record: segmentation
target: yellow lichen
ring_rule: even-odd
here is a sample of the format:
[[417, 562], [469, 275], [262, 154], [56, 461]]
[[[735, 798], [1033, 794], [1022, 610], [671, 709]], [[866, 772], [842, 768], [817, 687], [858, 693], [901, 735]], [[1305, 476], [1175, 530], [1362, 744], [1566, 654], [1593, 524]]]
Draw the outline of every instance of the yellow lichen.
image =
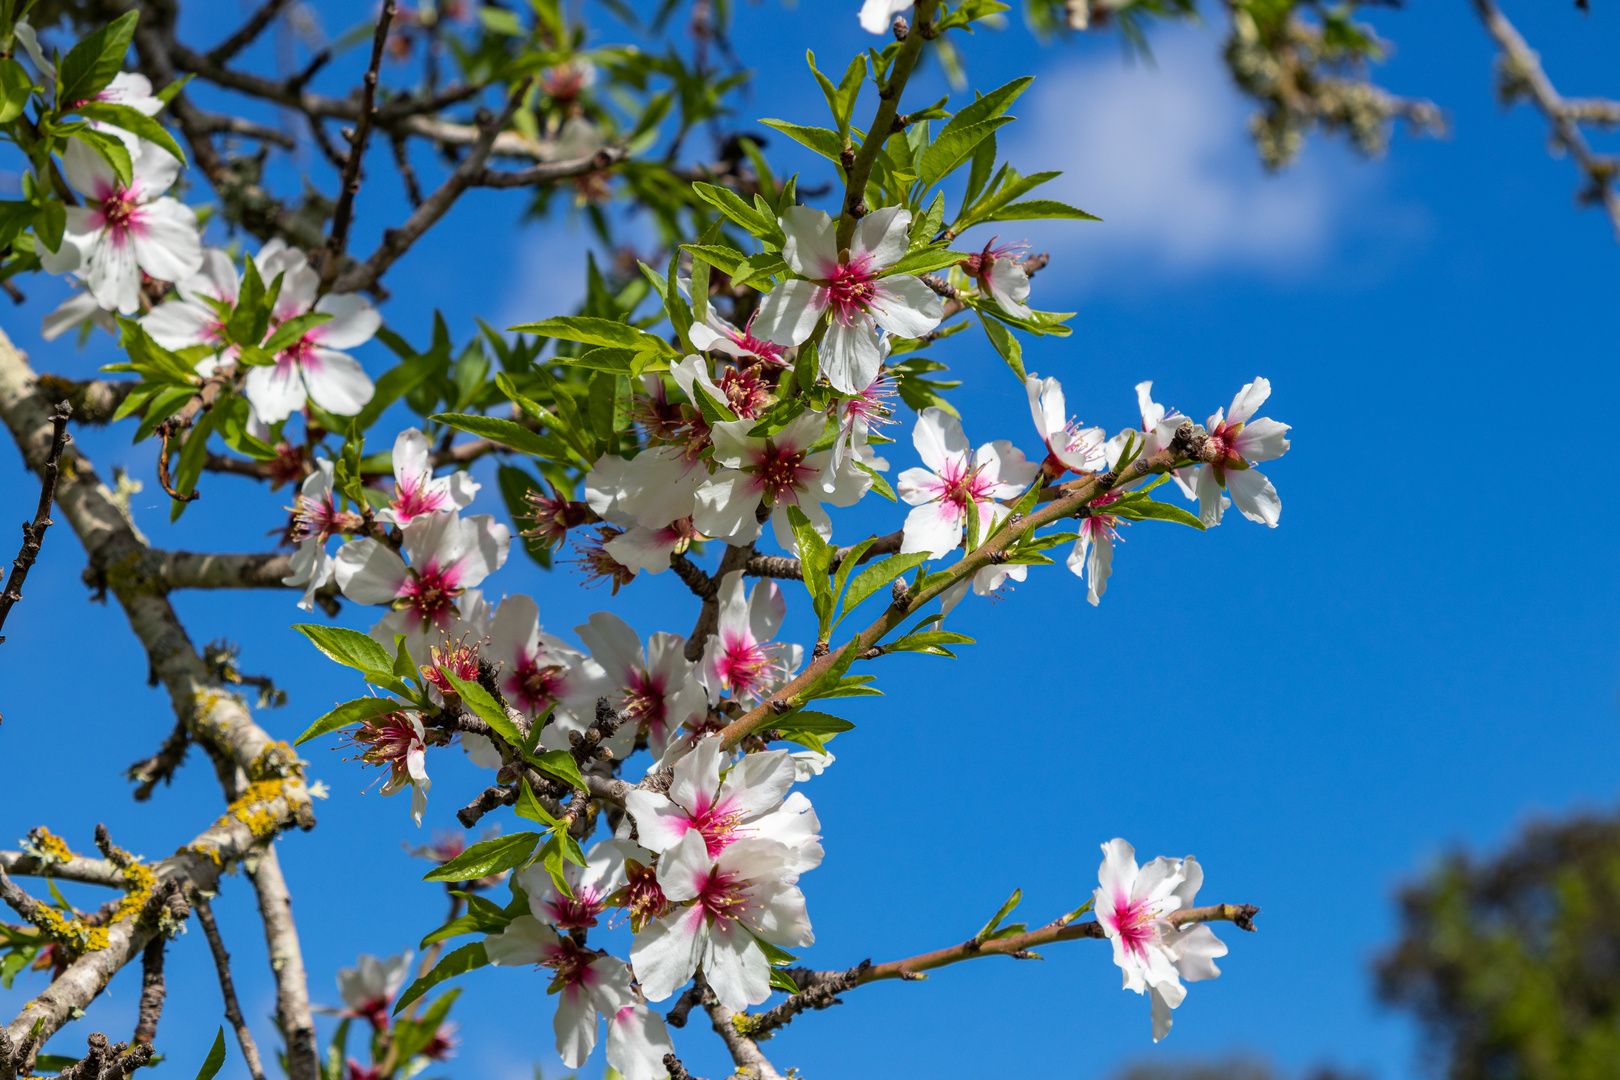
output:
[[251, 780], [267, 780], [275, 778], [283, 778], [302, 777], [302, 767], [305, 763], [299, 758], [291, 745], [284, 741], [276, 741], [266, 745], [248, 766], [247, 773]]
[[272, 803], [286, 794], [284, 790], [287, 781], [283, 778], [254, 781], [240, 797], [228, 806], [226, 814], [216, 822], [216, 826], [226, 826], [231, 818], [247, 826], [255, 838], [260, 839], [274, 835], [281, 828], [282, 816], [271, 808]]
[[45, 826], [39, 826], [29, 832], [28, 841], [24, 846], [28, 851], [36, 856], [44, 866], [67, 862], [74, 857], [74, 853], [65, 841], [53, 834]]

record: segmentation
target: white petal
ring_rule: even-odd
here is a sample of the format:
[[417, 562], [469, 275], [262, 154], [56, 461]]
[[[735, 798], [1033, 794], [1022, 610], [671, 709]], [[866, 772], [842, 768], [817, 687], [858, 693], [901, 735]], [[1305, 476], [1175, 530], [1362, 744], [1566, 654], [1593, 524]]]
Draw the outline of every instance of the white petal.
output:
[[933, 558], [942, 558], [962, 542], [965, 524], [954, 503], [942, 501], [916, 506], [906, 517], [901, 553], [930, 552]]
[[698, 967], [708, 937], [704, 909], [700, 906], [678, 906], [662, 917], [650, 923], [635, 937], [630, 954], [631, 962], [642, 991], [649, 1000], [660, 1001], [669, 998], [689, 980]]
[[257, 416], [267, 424], [273, 425], [286, 419], [294, 412], [302, 409], [307, 399], [305, 388], [297, 364], [289, 362], [251, 368], [247, 374], [244, 390]]
[[881, 328], [902, 337], [917, 338], [933, 330], [943, 318], [943, 303], [941, 298], [917, 277], [909, 275], [897, 275], [880, 279], [876, 284], [875, 294], [870, 305], [873, 316]]
[[751, 542], [759, 536], [760, 527], [755, 514], [761, 500], [761, 492], [754, 478], [740, 472], [723, 469], [696, 491], [693, 517], [694, 527], [703, 534], [730, 543], [742, 544]]
[[1257, 378], [1252, 382], [1244, 385], [1234, 398], [1226, 416], [1227, 423], [1246, 423], [1254, 413], [1268, 398], [1271, 392], [1270, 382], [1264, 378]]
[[1268, 461], [1281, 456], [1289, 449], [1290, 443], [1286, 436], [1289, 426], [1268, 418], [1260, 418], [1245, 425], [1235, 441], [1236, 448], [1243, 457], [1252, 462]]
[[339, 416], [357, 415], [371, 399], [376, 389], [358, 362], [346, 354], [317, 347], [303, 365], [304, 380], [309, 396], [320, 408]]
[[575, 982], [563, 988], [558, 994], [558, 1002], [554, 1022], [556, 1048], [566, 1067], [576, 1069], [582, 1065], [595, 1046], [598, 1024], [598, 1012], [588, 1000], [584, 987]]
[[825, 280], [831, 277], [838, 267], [838, 254], [836, 246], [836, 221], [824, 211], [802, 206], [793, 206], [778, 221], [786, 237], [781, 257], [795, 273], [806, 278]]
[[1233, 502], [1247, 519], [1275, 528], [1279, 523], [1281, 506], [1280, 497], [1269, 480], [1257, 470], [1252, 468], [1244, 470], [1228, 470], [1226, 474], [1227, 486]]
[[722, 1004], [734, 1012], [744, 1012], [751, 1005], [762, 1003], [770, 996], [769, 963], [754, 936], [737, 923], [717, 921], [710, 929], [708, 946], [703, 955], [704, 977]]
[[334, 315], [331, 320], [308, 331], [311, 339], [328, 349], [342, 350], [356, 347], [372, 339], [382, 324], [382, 319], [376, 308], [363, 297], [355, 293], [327, 294], [316, 303], [314, 311]]
[[834, 389], [846, 394], [853, 394], [870, 385], [880, 371], [884, 355], [879, 346], [871, 316], [861, 314], [846, 324], [834, 317], [824, 337], [819, 356], [820, 370]]
[[814, 282], [795, 278], [777, 285], [762, 299], [752, 330], [760, 339], [782, 345], [799, 345], [810, 337], [828, 305], [825, 289]]
[[341, 591], [351, 600], [364, 604], [388, 604], [398, 597], [409, 576], [405, 563], [390, 547], [370, 538], [362, 538], [345, 543], [336, 556], [335, 574]]
[[945, 473], [947, 463], [965, 463], [970, 448], [959, 418], [937, 407], [930, 406], [920, 412], [913, 434], [914, 445], [926, 466], [936, 473]]
[[912, 215], [902, 206], [890, 206], [871, 212], [859, 221], [852, 237], [850, 248], [852, 264], [863, 253], [868, 256], [873, 271], [885, 269], [900, 261], [907, 251]]
[[154, 279], [174, 282], [193, 276], [202, 266], [202, 250], [195, 213], [187, 206], [171, 198], [162, 198], [137, 209], [132, 218], [133, 243], [136, 259], [142, 269]]

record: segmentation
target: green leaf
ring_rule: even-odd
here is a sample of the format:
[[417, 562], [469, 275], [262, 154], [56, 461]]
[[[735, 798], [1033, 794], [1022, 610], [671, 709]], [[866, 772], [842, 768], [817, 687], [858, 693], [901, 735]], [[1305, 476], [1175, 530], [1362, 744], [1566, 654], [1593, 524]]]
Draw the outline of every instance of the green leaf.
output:
[[413, 1003], [435, 986], [444, 981], [488, 964], [489, 960], [483, 942], [476, 942], [461, 947], [445, 955], [429, 973], [414, 981], [395, 1004], [393, 1011], [395, 1015]]
[[895, 555], [864, 570], [851, 582], [840, 621], [868, 598], [895, 579], [932, 558], [931, 551]]
[[578, 316], [548, 318], [539, 322], [509, 326], [508, 331], [536, 334], [558, 339], [596, 345], [623, 347], [638, 350], [646, 349], [649, 338], [667, 351], [667, 345], [659, 339], [625, 323], [607, 319]]
[[91, 147], [108, 165], [113, 171], [122, 185], [127, 187], [132, 181], [132, 162], [128, 149], [123, 142], [116, 137], [105, 132], [83, 127], [73, 133], [73, 137]]
[[530, 455], [550, 459], [555, 448], [548, 445], [541, 435], [513, 421], [478, 414], [439, 413], [431, 416], [430, 420], [467, 433], [490, 439], [503, 445]]
[[529, 760], [540, 770], [578, 789], [585, 789], [585, 783], [573, 755], [566, 751], [559, 750], [531, 756]]
[[9, 124], [21, 115], [35, 87], [31, 76], [16, 60], [8, 58], [0, 62], [0, 124]]
[[789, 994], [795, 994], [800, 992], [797, 984], [785, 973], [772, 967], [769, 971], [769, 983], [772, 988], [784, 991]]
[[273, 354], [291, 346], [303, 338], [306, 332], [314, 327], [329, 322], [333, 318], [332, 314], [312, 311], [287, 320], [280, 325], [268, 340], [261, 346], [264, 350]]
[[847, 720], [824, 713], [811, 711], [799, 711], [784, 717], [779, 724], [774, 725], [784, 740], [795, 742], [819, 752], [825, 753], [825, 742], [840, 733], [855, 729], [855, 725]]
[[423, 877], [424, 881], [458, 882], [475, 880], [525, 865], [529, 861], [540, 839], [540, 834], [535, 832], [521, 832], [488, 840], [473, 844], [455, 858], [435, 868]]
[[[203, 412], [191, 427], [180, 450], [172, 481], [173, 488], [182, 496], [195, 490], [196, 485], [207, 459], [207, 444], [220, 415], [214, 411]], [[171, 499], [171, 522], [178, 519], [190, 503], [183, 499]]]
[[514, 809], [518, 816], [545, 825], [550, 829], [555, 829], [562, 824], [560, 820], [548, 812], [534, 794], [526, 778], [520, 779], [518, 796]]
[[929, 248], [917, 249], [904, 257], [892, 267], [884, 271], [885, 274], [921, 274], [957, 265], [971, 256], [967, 253], [953, 251], [942, 248]]
[[729, 276], [741, 265], [746, 257], [744, 252], [727, 246], [711, 244], [682, 244], [681, 249], [710, 265], [719, 268]]
[[975, 640], [967, 635], [941, 630], [932, 630], [910, 634], [885, 647], [885, 652], [914, 652], [954, 658], [954, 654], [944, 646], [954, 644], [974, 644]]
[[974, 151], [981, 142], [992, 135], [998, 128], [1012, 121], [1011, 117], [997, 116], [975, 123], [958, 126], [956, 121], [968, 110], [963, 110], [940, 134], [936, 140], [924, 151], [920, 166], [919, 180], [924, 191], [948, 176], [973, 156]]
[[509, 745], [520, 746], [524, 740], [523, 734], [495, 699], [479, 684], [462, 679], [447, 668], [441, 667], [440, 671], [454, 689], [465, 706], [486, 723]]
[[1037, 199], [1008, 203], [980, 220], [984, 222], [996, 222], [1026, 220], [1071, 219], [1101, 221], [1097, 216], [1056, 200]]
[[58, 109], [65, 112], [75, 103], [91, 99], [108, 85], [121, 69], [136, 26], [139, 12], [129, 11], [81, 39], [62, 60], [59, 66], [57, 99]]
[[[691, 186], [694, 194], [717, 209], [720, 213], [758, 238], [771, 239], [778, 243], [785, 239], [775, 219], [762, 214], [754, 207], [745, 202], [734, 192], [727, 188], [695, 181]], [[706, 237], [704, 241], [705, 246], [717, 237]]]
[[165, 127], [157, 121], [129, 105], [95, 101], [81, 103], [73, 110], [84, 117], [113, 125], [161, 147], [184, 166], [186, 158], [182, 149]]
[[392, 659], [378, 643], [367, 635], [351, 629], [313, 624], [295, 624], [292, 628], [304, 634], [321, 651], [331, 659], [367, 674], [389, 672], [392, 667]]
[[857, 567], [868, 549], [875, 543], [877, 538], [874, 536], [854, 546], [845, 558], [841, 560], [832, 582], [831, 591], [835, 605], [838, 598], [843, 595], [846, 583]]
[[986, 334], [992, 345], [1021, 383], [1028, 377], [1023, 364], [1021, 344], [1008, 328], [1001, 322], [993, 318], [987, 318], [981, 313], [980, 320]]
[[222, 1025], [218, 1030], [210, 1050], [199, 1071], [196, 1080], [211, 1080], [220, 1071], [226, 1058], [226, 1047]]
[[979, 97], [959, 111], [945, 130], [949, 130], [953, 127], [964, 127], [1002, 116], [1035, 79], [1031, 75], [1015, 79], [992, 91]]
[[196, 77], [195, 73], [189, 73], [178, 77], [154, 94], [164, 104], [168, 103], [183, 90], [190, 81]]
[[1015, 889], [1007, 900], [974, 938], [976, 942], [982, 943], [994, 932], [1004, 918], [1014, 910], [1021, 902], [1021, 889]]
[[820, 624], [818, 641], [825, 641], [833, 625], [832, 618], [836, 598], [829, 577], [829, 567], [835, 549], [821, 538], [808, 518], [799, 507], [790, 505], [785, 508], [795, 539], [801, 564], [804, 583], [811, 595], [814, 609]]
[[1098, 514], [1108, 514], [1135, 521], [1144, 520], [1161, 520], [1177, 522], [1204, 531], [1206, 527], [1197, 516], [1178, 506], [1145, 497], [1134, 499], [1128, 497], [1106, 506], [1097, 508]]
[[[425, 948], [440, 941], [468, 933], [498, 933], [511, 923], [516, 916], [503, 910], [488, 900], [475, 894], [457, 891], [454, 895], [462, 896], [469, 904], [469, 912], [449, 922], [425, 936], [419, 944], [419, 948]], [[527, 913], [527, 896], [522, 899], [523, 914]]]
[[362, 723], [398, 710], [402, 707], [400, 703], [387, 698], [375, 697], [366, 697], [341, 704], [312, 723], [294, 742], [295, 746], [327, 733], [355, 724]]
[[824, 157], [841, 165], [841, 157], [844, 146], [844, 142], [837, 132], [823, 128], [798, 125], [775, 119], [761, 119], [760, 122], [786, 135]]

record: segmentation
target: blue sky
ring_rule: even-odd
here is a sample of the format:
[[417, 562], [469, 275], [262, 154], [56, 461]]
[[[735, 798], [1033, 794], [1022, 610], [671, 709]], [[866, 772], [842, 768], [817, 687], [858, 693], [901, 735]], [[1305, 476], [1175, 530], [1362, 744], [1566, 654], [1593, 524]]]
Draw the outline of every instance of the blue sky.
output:
[[[805, 960], [821, 968], [897, 958], [962, 940], [1018, 885], [1033, 923], [1074, 907], [1094, 887], [1099, 842], [1123, 835], [1144, 855], [1196, 853], [1207, 869], [1206, 899], [1261, 904], [1260, 934], [1219, 931], [1232, 947], [1219, 980], [1194, 986], [1168, 1041], [1150, 1044], [1147, 1002], [1119, 989], [1118, 974], [1097, 942], [1051, 948], [1044, 963], [985, 960], [851, 993], [841, 1008], [803, 1017], [767, 1047], [776, 1063], [816, 1077], [907, 1072], [1102, 1077], [1131, 1062], [1249, 1052], [1292, 1072], [1327, 1061], [1389, 1080], [1420, 1075], [1413, 1025], [1372, 1002], [1367, 964], [1394, 933], [1392, 891], [1453, 845], [1495, 845], [1530, 817], [1611, 805], [1617, 756], [1615, 510], [1602, 484], [1617, 377], [1611, 320], [1620, 253], [1602, 217], [1574, 209], [1575, 173], [1547, 155], [1539, 118], [1494, 103], [1489, 42], [1461, 5], [1419, 5], [1378, 18], [1397, 48], [1380, 79], [1445, 106], [1454, 129], [1447, 140], [1394, 139], [1389, 158], [1369, 164], [1317, 139], [1287, 175], [1265, 177], [1246, 140], [1246, 107], [1220, 71], [1215, 28], [1177, 30], [1155, 37], [1156, 64], [1124, 62], [1112, 37], [1038, 50], [1021, 26], [976, 36], [966, 54], [975, 86], [1038, 74], [1001, 143], [1023, 171], [1066, 169], [1052, 191], [1106, 220], [1044, 225], [1030, 239], [1054, 261], [1034, 282], [1038, 307], [1077, 311], [1072, 338], [1026, 343], [1027, 366], [1062, 379], [1079, 417], [1115, 429], [1135, 421], [1133, 383], [1153, 378], [1158, 400], [1202, 418], [1258, 374], [1276, 388], [1264, 412], [1293, 426], [1293, 451], [1267, 469], [1285, 500], [1278, 530], [1235, 518], [1206, 534], [1169, 526], [1129, 528], [1100, 609], [1058, 568], [994, 603], [968, 601], [951, 622], [979, 640], [956, 661], [891, 656], [872, 669], [888, 697], [851, 700], [835, 767], [806, 787], [823, 821], [827, 862], [804, 881], [819, 941]], [[120, 771], [160, 742], [173, 720], [118, 609], [86, 603], [81, 552], [65, 527], [55, 530], [7, 629], [4, 760], [30, 766], [0, 791], [7, 836], [43, 823], [85, 848], [95, 821], [154, 859], [186, 841], [218, 811], [218, 787], [199, 755], [147, 804], [131, 803]], [[404, 802], [364, 790], [373, 778], [316, 742], [310, 772], [333, 788], [316, 831], [280, 843], [317, 999], [336, 1002], [335, 969], [411, 945], [440, 920], [444, 898], [400, 848], [443, 826], [484, 781], [451, 750], [434, 756], [428, 829], [414, 830]], [[576, 299], [587, 236], [565, 222], [514, 228], [517, 199], [481, 192], [390, 277], [389, 324], [420, 343], [437, 307], [464, 341], [474, 313], [513, 322], [563, 312]], [[236, 640], [245, 670], [272, 674], [292, 700], [259, 720], [280, 736], [361, 689], [286, 628], [301, 617], [286, 594], [177, 595], [194, 641]], [[197, 550], [263, 550], [289, 497], [216, 476], [178, 527], [170, 528], [148, 446], [131, 447], [126, 429], [77, 435], [105, 476], [119, 463], [147, 485], [133, 506], [155, 544]], [[835, 4], [741, 5], [734, 40], [759, 76], [744, 114], [818, 122], [821, 106], [799, 52], [838, 58], [865, 44], [850, 16], [827, 18]], [[559, 1073], [541, 981], [504, 969], [464, 979], [462, 1053], [447, 1072], [505, 1079]], [[1601, 93], [1620, 14], [1522, 3], [1508, 7], [1566, 94]], [[976, 333], [939, 348], [960, 379], [969, 438], [1034, 444], [1022, 391]], [[171, 1004], [159, 1036], [177, 1075], [196, 1068], [220, 1019], [205, 941], [191, 932], [170, 950]], [[268, 1048], [273, 997], [250, 889], [231, 878], [217, 904], [248, 1016]], [[516, 557], [487, 587], [537, 595], [547, 629], [564, 634], [609, 598]], [[41, 279], [3, 325], [43, 370], [82, 375], [111, 357], [103, 338], [83, 352], [38, 340], [38, 321], [63, 291]], [[692, 602], [668, 575], [633, 585], [613, 606], [643, 633], [688, 626]], [[127, 975], [50, 1049], [76, 1053], [84, 1031], [132, 1026], [139, 976]], [[362, 251], [401, 210], [381, 160], [355, 227]], [[678, 1046], [695, 1074], [725, 1075], [719, 1041], [693, 1027]], [[17, 469], [0, 472], [0, 502], [21, 517], [38, 489]], [[898, 512], [868, 505], [838, 538], [895, 528]], [[198, 44], [222, 37], [232, 19], [214, 11], [186, 29]], [[44, 987], [33, 974], [0, 997], [13, 1010]], [[364, 7], [320, 5], [334, 34]], [[366, 626], [377, 613], [345, 605], [343, 623]], [[791, 628], [803, 632], [803, 594], [790, 592]], [[889, 456], [898, 470], [917, 463], [905, 440]], [[374, 344], [359, 353], [375, 373], [388, 357]]]

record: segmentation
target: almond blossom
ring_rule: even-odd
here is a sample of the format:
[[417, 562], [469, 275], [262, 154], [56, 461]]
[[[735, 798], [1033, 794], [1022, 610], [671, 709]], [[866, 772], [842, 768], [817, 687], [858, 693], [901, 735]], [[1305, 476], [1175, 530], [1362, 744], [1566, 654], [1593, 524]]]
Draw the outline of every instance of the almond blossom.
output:
[[943, 301], [915, 275], [881, 275], [902, 259], [908, 249], [911, 213], [902, 207], [886, 207], [862, 217], [842, 259], [836, 245], [836, 220], [823, 211], [796, 205], [779, 219], [786, 239], [780, 256], [797, 276], [778, 285], [763, 298], [756, 322], [760, 335], [780, 345], [799, 345], [811, 338], [823, 316], [831, 311], [831, 320], [820, 346], [820, 370], [835, 390], [849, 395], [867, 387], [878, 374], [883, 358], [875, 335], [877, 327], [901, 337], [916, 338], [934, 329], [943, 318]]
[[1251, 465], [1279, 457], [1289, 449], [1288, 426], [1266, 417], [1249, 420], [1272, 392], [1268, 379], [1258, 378], [1240, 389], [1227, 411], [1219, 411], [1208, 419], [1207, 430], [1210, 449], [1217, 455], [1215, 461], [1192, 468], [1188, 482], [1197, 492], [1200, 519], [1206, 527], [1220, 524], [1225, 504], [1221, 490], [1229, 492], [1233, 503], [1247, 519], [1276, 528], [1280, 518], [1281, 500], [1271, 482]]
[[391, 547], [368, 536], [349, 541], [337, 552], [335, 573], [342, 594], [360, 604], [387, 604], [395, 609], [370, 631], [391, 650], [394, 633], [405, 633], [412, 657], [426, 657], [428, 648], [465, 616], [460, 601], [473, 599], [468, 592], [506, 561], [510, 545], [510, 530], [487, 514], [463, 518], [453, 513], [439, 512], [416, 518], [403, 529], [403, 550], [410, 563]]
[[1170, 1028], [1169, 1010], [1179, 1007], [1186, 994], [1180, 981], [1184, 966], [1189, 980], [1212, 978], [1220, 973], [1211, 960], [1227, 951], [1206, 926], [1179, 929], [1165, 917], [1189, 905], [1202, 881], [1202, 871], [1194, 858], [1182, 860], [1159, 857], [1139, 869], [1132, 845], [1118, 837], [1102, 845], [1105, 856], [1099, 870], [1100, 887], [1094, 892], [1097, 918], [1113, 947], [1114, 961], [1123, 971], [1124, 989], [1153, 993], [1154, 1040], [1159, 1041]]
[[[606, 671], [609, 701], [629, 718], [605, 744], [621, 757], [629, 753], [639, 730], [645, 733], [654, 758], [661, 757], [670, 738], [686, 723], [702, 718], [708, 710], [704, 689], [692, 676], [692, 664], [684, 658], [685, 638], [677, 634], [662, 632], [651, 635], [644, 650], [637, 633], [616, 615], [600, 611], [575, 630], [595, 661]], [[553, 738], [554, 730], [566, 741], [566, 722], [549, 724], [542, 739]]]
[[587, 505], [602, 519], [622, 528], [640, 525], [650, 529], [659, 529], [678, 519], [692, 517], [697, 489], [709, 476], [702, 461], [688, 458], [680, 446], [664, 445], [650, 447], [628, 460], [611, 453], [599, 458], [585, 478]]
[[718, 630], [708, 638], [698, 677], [708, 690], [712, 703], [729, 691], [732, 700], [749, 707], [792, 676], [803, 660], [801, 645], [771, 642], [786, 615], [786, 604], [779, 586], [771, 580], [761, 580], [745, 596], [743, 571], [734, 571], [723, 577], [718, 592]]
[[823, 858], [818, 819], [805, 796], [787, 791], [796, 778], [796, 764], [787, 750], [748, 754], [726, 771], [728, 756], [717, 737], [700, 738], [692, 751], [675, 763], [668, 795], [637, 788], [626, 796], [626, 809], [636, 823], [641, 843], [652, 851], [662, 853], [677, 845], [690, 831], [701, 834], [710, 857], [718, 857], [729, 845], [748, 838], [776, 840], [791, 852], [787, 866], [795, 875], [816, 868]]
[[[251, 367], [243, 388], [258, 417], [267, 425], [277, 424], [312, 400], [317, 407], [339, 416], [357, 415], [371, 399], [376, 389], [357, 361], [342, 350], [352, 348], [370, 340], [381, 326], [381, 317], [368, 301], [354, 293], [328, 294], [315, 301], [312, 289], [305, 309], [334, 316], [330, 321], [311, 327], [299, 339], [277, 353], [273, 364]], [[282, 296], [299, 287], [302, 277], [284, 281]], [[294, 298], [306, 304], [297, 293]]]
[[412, 789], [412, 817], [420, 828], [431, 782], [425, 767], [425, 751], [427, 747], [427, 733], [418, 712], [406, 710], [387, 713], [345, 733], [344, 737], [359, 750], [358, 759], [368, 764], [386, 767], [390, 772], [379, 792], [390, 797], [408, 786]]
[[784, 507], [796, 504], [823, 537], [831, 535], [831, 521], [821, 503], [845, 508], [857, 502], [872, 486], [872, 478], [848, 460], [832, 469], [830, 452], [809, 452], [826, 428], [826, 417], [818, 412], [804, 412], [773, 435], [759, 438], [748, 434], [757, 424], [752, 418], [715, 424], [713, 461], [721, 468], [697, 490], [693, 524], [702, 533], [734, 544], [749, 543], [761, 534], [757, 511], [763, 503], [772, 507], [771, 520], [777, 541], [784, 549], [793, 550], [794, 540]]
[[484, 946], [490, 963], [499, 966], [542, 966], [554, 972], [548, 992], [560, 996], [553, 1022], [557, 1051], [567, 1067], [576, 1069], [583, 1065], [596, 1045], [601, 1014], [616, 1015], [620, 1009], [638, 1003], [624, 961], [589, 949], [562, 935], [530, 915], [519, 916], [501, 933], [485, 937]]
[[995, 246], [996, 238], [992, 238], [981, 252], [966, 259], [961, 265], [964, 272], [976, 281], [981, 294], [993, 298], [1003, 311], [1016, 318], [1029, 320], [1033, 313], [1025, 303], [1030, 291], [1029, 279], [1021, 258], [1028, 249], [1028, 243]]
[[533, 721], [554, 708], [560, 721], [565, 715], [572, 722], [574, 712], [581, 711], [594, 720], [594, 702], [606, 689], [606, 675], [600, 665], [557, 638], [541, 631], [537, 602], [525, 594], [505, 597], [494, 611], [488, 642], [480, 648], [483, 656], [498, 666], [499, 685], [507, 702]]
[[66, 207], [66, 226], [61, 245], [56, 252], [41, 251], [41, 264], [51, 273], [77, 271], [100, 306], [130, 316], [139, 309], [141, 274], [173, 283], [195, 274], [203, 263], [196, 214], [181, 202], [165, 194], [178, 178], [181, 164], [161, 147], [144, 141], [132, 158], [130, 183], [122, 184], [110, 165], [80, 140], [72, 139], [63, 153], [63, 171], [68, 183], [85, 195], [85, 205]]
[[586, 854], [586, 866], [565, 863], [562, 871], [571, 893], [560, 892], [548, 869], [540, 865], [531, 866], [515, 874], [514, 879], [528, 896], [531, 914], [560, 930], [588, 929], [597, 925], [599, 916], [609, 906], [608, 901], [626, 882], [625, 867], [627, 857], [649, 865], [653, 860], [653, 854], [629, 840], [609, 839], [597, 842]]
[[934, 406], [921, 411], [912, 439], [926, 467], [909, 469], [899, 475], [898, 496], [914, 508], [906, 517], [901, 552], [931, 552], [936, 559], [944, 556], [962, 543], [970, 504], [978, 515], [980, 540], [990, 536], [1011, 511], [996, 500], [1018, 497], [1038, 475], [1040, 467], [1025, 460], [1023, 454], [1004, 439], [989, 443], [971, 453], [959, 419]]
[[1094, 606], [1099, 605], [1110, 575], [1114, 542], [1118, 541], [1118, 518], [1101, 510], [1120, 497], [1116, 492], [1106, 492], [1094, 499], [1089, 506], [1087, 514], [1079, 520], [1077, 539], [1065, 563], [1070, 570], [1087, 581], [1088, 587], [1087, 599]]
[[657, 881], [672, 909], [638, 933], [631, 948], [631, 964], [648, 1000], [661, 1001], [673, 995], [700, 967], [710, 988], [725, 1007], [737, 1013], [770, 997], [769, 962], [757, 938], [781, 948], [803, 947], [815, 942], [802, 894], [796, 884], [793, 853], [783, 843], [761, 838], [738, 839], [711, 859], [703, 833], [693, 828], [658, 858]]
[[[202, 254], [202, 262], [198, 272], [176, 283], [173, 297], [158, 305], [138, 321], [157, 343], [168, 349], [178, 350], [198, 345], [223, 346], [224, 323], [219, 313], [208, 301], [213, 300], [234, 305], [238, 299], [240, 282], [236, 267], [226, 252], [217, 248], [206, 248]], [[211, 374], [216, 362], [210, 357], [199, 364], [200, 374]]]
[[457, 511], [470, 505], [480, 486], [467, 472], [459, 470], [446, 477], [435, 478], [428, 439], [417, 428], [405, 428], [396, 437], [392, 458], [395, 486], [389, 506], [376, 514], [377, 520], [404, 526], [419, 516], [440, 511]]
[[656, 574], [669, 568], [672, 555], [685, 551], [693, 541], [703, 538], [693, 525], [691, 517], [687, 516], [655, 529], [638, 525], [632, 526], [603, 544], [604, 551], [620, 565], [632, 571]]
[[339, 969], [337, 980], [346, 1015], [366, 1019], [378, 1030], [386, 1030], [389, 1026], [388, 1010], [408, 976], [413, 955], [410, 951], [382, 960], [368, 954], [360, 954], [356, 967]]
[[754, 336], [753, 329], [759, 313], [751, 316], [746, 328], [740, 329], [719, 315], [711, 303], [703, 322], [693, 324], [687, 334], [693, 347], [702, 352], [718, 353], [741, 360], [762, 362], [779, 367], [786, 364], [782, 345]]
[[293, 522], [289, 537], [296, 545], [291, 561], [291, 572], [282, 578], [282, 585], [305, 587], [297, 606], [303, 610], [312, 611], [314, 594], [332, 579], [336, 565], [327, 550], [327, 542], [332, 535], [354, 531], [364, 523], [358, 514], [337, 511], [333, 482], [334, 463], [324, 459], [315, 459], [315, 470], [303, 481], [293, 511]]
[[1096, 471], [1103, 465], [1105, 459], [1104, 444], [1107, 436], [1101, 427], [1083, 428], [1067, 416], [1063, 391], [1058, 379], [1049, 377], [1043, 380], [1031, 374], [1025, 381], [1032, 417], [1047, 449], [1047, 456], [1042, 466], [1051, 476], [1060, 477], [1070, 470], [1082, 473]]

